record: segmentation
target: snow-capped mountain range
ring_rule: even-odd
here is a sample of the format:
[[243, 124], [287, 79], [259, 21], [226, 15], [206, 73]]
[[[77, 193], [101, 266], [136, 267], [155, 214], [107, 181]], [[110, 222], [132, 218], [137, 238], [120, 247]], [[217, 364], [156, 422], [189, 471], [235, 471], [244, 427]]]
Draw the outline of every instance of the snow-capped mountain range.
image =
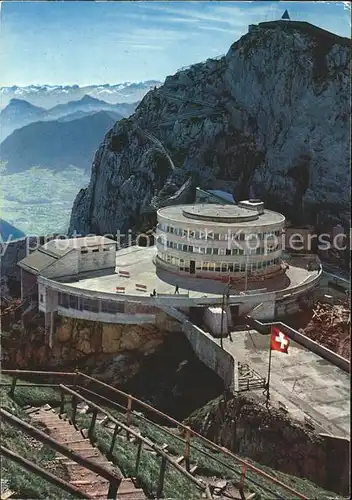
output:
[[82, 86], [76, 85], [39, 85], [0, 87], [0, 109], [5, 108], [12, 98], [23, 99], [36, 106], [47, 108], [51, 108], [57, 105], [80, 99], [86, 95], [104, 100], [112, 104], [124, 102], [131, 103], [141, 100], [150, 89], [160, 86], [162, 82], [155, 80], [150, 80], [141, 82], [125, 82], [112, 85], [111, 84]]

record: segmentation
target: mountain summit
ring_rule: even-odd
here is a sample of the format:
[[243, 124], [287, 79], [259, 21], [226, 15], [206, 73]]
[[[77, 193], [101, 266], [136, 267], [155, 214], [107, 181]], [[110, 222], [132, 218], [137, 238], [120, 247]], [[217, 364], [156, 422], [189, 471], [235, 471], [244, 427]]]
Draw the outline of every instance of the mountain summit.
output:
[[129, 119], [120, 121], [106, 136], [95, 157], [89, 186], [78, 193], [72, 210], [70, 228], [82, 234], [92, 232], [104, 234], [133, 227], [142, 212], [178, 200], [192, 199], [194, 186], [211, 187], [219, 180], [231, 181], [235, 200], [247, 198], [251, 186], [269, 207], [281, 211], [296, 223], [332, 220], [348, 221], [350, 200], [349, 157], [350, 41], [304, 22], [276, 21], [250, 26], [248, 33], [231, 46], [226, 56], [196, 64], [167, 78], [162, 86], [149, 92]]

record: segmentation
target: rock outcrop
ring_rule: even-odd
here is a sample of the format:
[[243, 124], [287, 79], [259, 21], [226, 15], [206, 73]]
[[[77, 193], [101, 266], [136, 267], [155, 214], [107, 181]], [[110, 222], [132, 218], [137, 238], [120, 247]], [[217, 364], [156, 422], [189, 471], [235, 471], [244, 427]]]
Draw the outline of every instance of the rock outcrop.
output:
[[226, 56], [194, 65], [166, 78], [163, 86], [148, 92], [131, 117], [120, 121], [108, 132], [95, 156], [89, 186], [79, 192], [75, 200], [70, 221], [70, 232], [89, 233], [108, 233], [138, 226], [138, 217], [152, 206], [157, 207], [175, 194], [191, 179], [194, 186], [209, 187], [218, 179], [234, 182], [234, 196], [237, 200], [248, 196], [249, 189], [266, 202], [267, 206], [281, 211], [293, 221], [315, 223], [318, 211], [320, 221], [325, 218], [346, 222], [349, 218], [349, 149], [350, 41], [304, 22], [277, 21], [250, 27], [250, 31], [230, 47]]
[[185, 423], [209, 439], [227, 448], [236, 453], [283, 472], [307, 479], [327, 490], [349, 497], [350, 462], [349, 455], [350, 444], [348, 440], [327, 434], [318, 434], [299, 421], [291, 419], [285, 412], [271, 407], [267, 409], [257, 401], [257, 396], [250, 393], [241, 393], [231, 399], [218, 398], [195, 412], [187, 418]]

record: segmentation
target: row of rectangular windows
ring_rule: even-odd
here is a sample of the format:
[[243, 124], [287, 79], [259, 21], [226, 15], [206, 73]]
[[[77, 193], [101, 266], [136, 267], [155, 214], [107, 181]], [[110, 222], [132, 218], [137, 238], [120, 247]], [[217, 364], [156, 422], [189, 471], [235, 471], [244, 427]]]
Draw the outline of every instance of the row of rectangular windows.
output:
[[116, 313], [124, 313], [124, 304], [121, 302], [107, 302], [101, 301], [101, 309], [99, 309], [99, 300], [94, 299], [82, 298], [75, 296], [66, 294], [59, 292], [58, 295], [58, 303], [61, 307], [79, 310], [84, 310], [94, 312], [103, 312], [115, 314]]
[[[246, 263], [228, 263], [220, 262], [216, 263], [212, 262], [202, 262], [198, 261], [200, 262], [196, 262], [196, 270], [222, 272], [244, 272], [246, 269]], [[165, 254], [160, 254], [159, 257], [164, 261], [179, 268], [182, 272], [183, 271], [189, 272], [190, 262], [182, 259]], [[279, 264], [280, 260], [281, 259], [277, 258], [269, 261], [262, 261], [254, 263], [249, 263], [247, 266], [247, 270], [248, 272], [260, 270]]]
[[[209, 255], [226, 255], [228, 256], [245, 255], [244, 249], [236, 248], [228, 249], [230, 248], [223, 248], [201, 247], [184, 244], [171, 241], [165, 241], [160, 235], [157, 240], [158, 243], [162, 244], [168, 248], [176, 249], [177, 250], [187, 252], [197, 253]], [[278, 250], [282, 246], [278, 243], [275, 245], [269, 246], [266, 248], [262, 247], [252, 248], [248, 248], [248, 255], [263, 255]]]
[[[98, 248], [94, 248], [91, 250], [93, 254], [94, 253], [98, 252], [102, 250], [103, 251], [109, 251], [113, 249], [115, 247], [100, 247]], [[87, 248], [82, 248], [81, 250], [81, 254], [87, 254], [89, 251], [89, 249]]]
[[[246, 238], [246, 234], [239, 231], [236, 233], [232, 233], [230, 229], [225, 233], [214, 233], [213, 231], [206, 229], [203, 231], [199, 231], [179, 228], [160, 223], [158, 225], [159, 229], [167, 233], [174, 234], [183, 238], [207, 240], [226, 240], [235, 240], [244, 241]], [[263, 232], [261, 233], [255, 233], [255, 235], [258, 239], [263, 240], [266, 238], [274, 237], [278, 237], [282, 234], [282, 230], [279, 230], [268, 233]]]

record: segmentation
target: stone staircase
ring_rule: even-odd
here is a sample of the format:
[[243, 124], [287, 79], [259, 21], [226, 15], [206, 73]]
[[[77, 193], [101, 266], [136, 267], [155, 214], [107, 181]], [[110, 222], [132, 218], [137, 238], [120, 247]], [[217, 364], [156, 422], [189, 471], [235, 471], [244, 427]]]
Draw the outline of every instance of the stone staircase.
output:
[[[106, 459], [97, 447], [93, 446], [87, 436], [86, 430], [80, 430], [72, 424], [65, 414], [59, 415], [56, 410], [52, 408], [48, 404], [38, 408], [29, 406], [24, 411], [29, 415], [35, 426], [44, 426], [51, 437], [55, 439], [61, 444], [66, 446], [83, 457], [87, 458], [108, 469], [117, 468], [114, 464]], [[108, 493], [109, 485], [108, 481], [73, 461], [62, 455], [57, 453], [56, 459], [66, 466], [69, 477], [68, 482], [76, 487], [96, 500], [106, 498]], [[125, 477], [122, 481], [118, 490], [118, 498], [122, 500], [145, 500], [146, 497], [142, 489], [136, 487], [132, 479]]]

